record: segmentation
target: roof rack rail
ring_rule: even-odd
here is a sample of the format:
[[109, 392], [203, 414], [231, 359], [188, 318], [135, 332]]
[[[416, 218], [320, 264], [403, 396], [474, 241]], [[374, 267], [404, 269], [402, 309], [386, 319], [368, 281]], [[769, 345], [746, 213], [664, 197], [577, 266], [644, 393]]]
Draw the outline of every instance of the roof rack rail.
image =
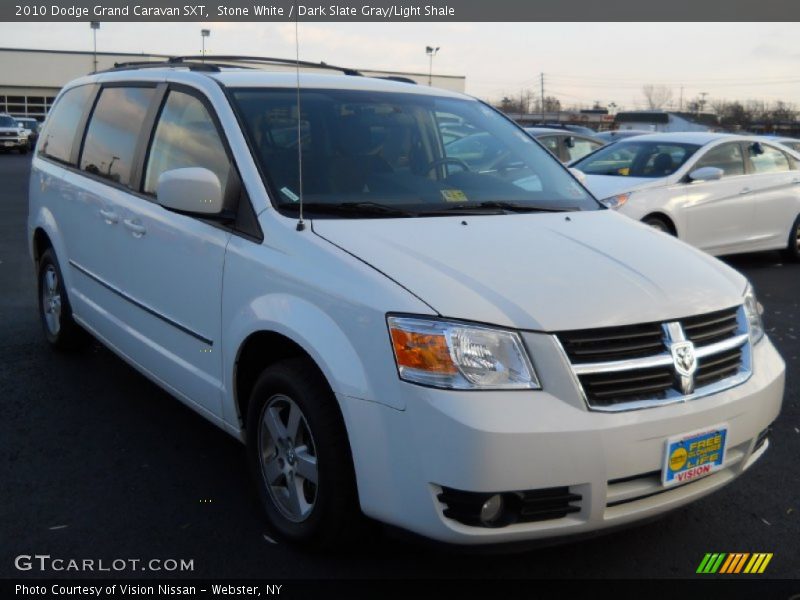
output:
[[218, 65], [213, 63], [193, 62], [174, 62], [170, 59], [162, 61], [137, 61], [115, 62], [114, 67], [97, 72], [110, 72], [149, 68], [180, 67], [184, 67], [193, 70], [199, 71], [218, 72], [224, 65]]
[[416, 86], [418, 82], [408, 77], [400, 76], [377, 76], [373, 78], [379, 79], [412, 84]]
[[[286, 66], [293, 66], [298, 65], [302, 67], [335, 70], [351, 76], [363, 76], [358, 70], [346, 67], [340, 67], [322, 62], [316, 63], [308, 61], [299, 61], [292, 59], [239, 55], [189, 55], [187, 56], [177, 56], [169, 58], [167, 62], [175, 64], [185, 64], [187, 60], [197, 65], [197, 61], [209, 61], [218, 66], [231, 66], [220, 64], [220, 61], [224, 62], [245, 63], [268, 64]], [[199, 64], [208, 64], [208, 62], [204, 63]]]

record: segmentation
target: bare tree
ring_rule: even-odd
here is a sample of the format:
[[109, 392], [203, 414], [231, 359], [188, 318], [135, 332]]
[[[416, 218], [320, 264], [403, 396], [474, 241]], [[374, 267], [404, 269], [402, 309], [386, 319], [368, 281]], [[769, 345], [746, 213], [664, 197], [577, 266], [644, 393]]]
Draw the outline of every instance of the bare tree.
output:
[[652, 110], [658, 110], [663, 108], [672, 100], [673, 96], [672, 89], [664, 85], [659, 85], [647, 84], [642, 87], [642, 92], [644, 96], [647, 107]]

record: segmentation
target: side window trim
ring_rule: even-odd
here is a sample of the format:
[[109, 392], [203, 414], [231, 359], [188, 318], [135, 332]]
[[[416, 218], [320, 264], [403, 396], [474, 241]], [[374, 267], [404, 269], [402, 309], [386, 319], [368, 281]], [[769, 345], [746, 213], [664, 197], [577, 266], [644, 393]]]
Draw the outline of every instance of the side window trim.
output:
[[164, 103], [165, 103], [168, 91], [168, 83], [162, 82], [157, 85], [154, 97], [145, 115], [142, 128], [142, 134], [138, 137], [134, 152], [133, 164], [131, 175], [131, 188], [138, 193], [143, 193], [143, 180], [146, 161], [150, 145], [155, 134], [155, 128]]

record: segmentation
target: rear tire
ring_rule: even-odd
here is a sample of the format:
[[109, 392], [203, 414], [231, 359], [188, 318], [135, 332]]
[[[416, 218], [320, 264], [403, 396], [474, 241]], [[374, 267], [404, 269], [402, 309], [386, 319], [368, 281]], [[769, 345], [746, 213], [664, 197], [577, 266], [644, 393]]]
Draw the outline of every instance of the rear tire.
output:
[[249, 464], [267, 520], [278, 535], [288, 541], [319, 549], [326, 549], [359, 541], [365, 520], [360, 510], [351, 453], [344, 423], [335, 398], [326, 381], [313, 362], [303, 357], [281, 361], [265, 369], [256, 381], [249, 401], [247, 423], [247, 451]]
[[38, 296], [40, 317], [46, 338], [50, 345], [59, 351], [72, 350], [85, 346], [90, 339], [87, 333], [73, 320], [71, 307], [66, 292], [61, 270], [52, 247], [43, 252], [38, 264]]
[[794, 262], [800, 262], [800, 215], [798, 215], [791, 228], [787, 245], [785, 252], [787, 258]]
[[668, 222], [664, 219], [660, 217], [656, 216], [648, 216], [643, 219], [642, 222], [647, 225], [657, 230], [670, 235], [674, 236], [676, 235], [673, 229]]

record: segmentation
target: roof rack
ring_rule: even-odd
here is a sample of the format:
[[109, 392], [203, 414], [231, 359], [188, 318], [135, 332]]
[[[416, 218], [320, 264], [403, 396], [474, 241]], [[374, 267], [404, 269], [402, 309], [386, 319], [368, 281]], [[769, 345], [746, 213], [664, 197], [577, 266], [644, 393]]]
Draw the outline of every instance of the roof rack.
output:
[[212, 63], [194, 62], [181, 62], [175, 63], [170, 59], [162, 61], [137, 61], [115, 62], [113, 67], [99, 72], [111, 72], [150, 68], [179, 67], [184, 67], [191, 70], [213, 72], [219, 72], [221, 68], [228, 65], [220, 65]]
[[178, 56], [172, 57], [167, 60], [168, 63], [181, 65], [186, 64], [188, 60], [193, 64], [198, 64], [197, 61], [201, 61], [199, 64], [208, 64], [208, 61], [217, 66], [231, 66], [219, 64], [220, 62], [249, 63], [286, 66], [293, 66], [298, 65], [302, 67], [335, 70], [351, 76], [363, 76], [358, 70], [346, 67], [340, 67], [322, 62], [316, 63], [308, 61], [299, 61], [292, 59], [239, 55], [191, 55], [187, 56]]

